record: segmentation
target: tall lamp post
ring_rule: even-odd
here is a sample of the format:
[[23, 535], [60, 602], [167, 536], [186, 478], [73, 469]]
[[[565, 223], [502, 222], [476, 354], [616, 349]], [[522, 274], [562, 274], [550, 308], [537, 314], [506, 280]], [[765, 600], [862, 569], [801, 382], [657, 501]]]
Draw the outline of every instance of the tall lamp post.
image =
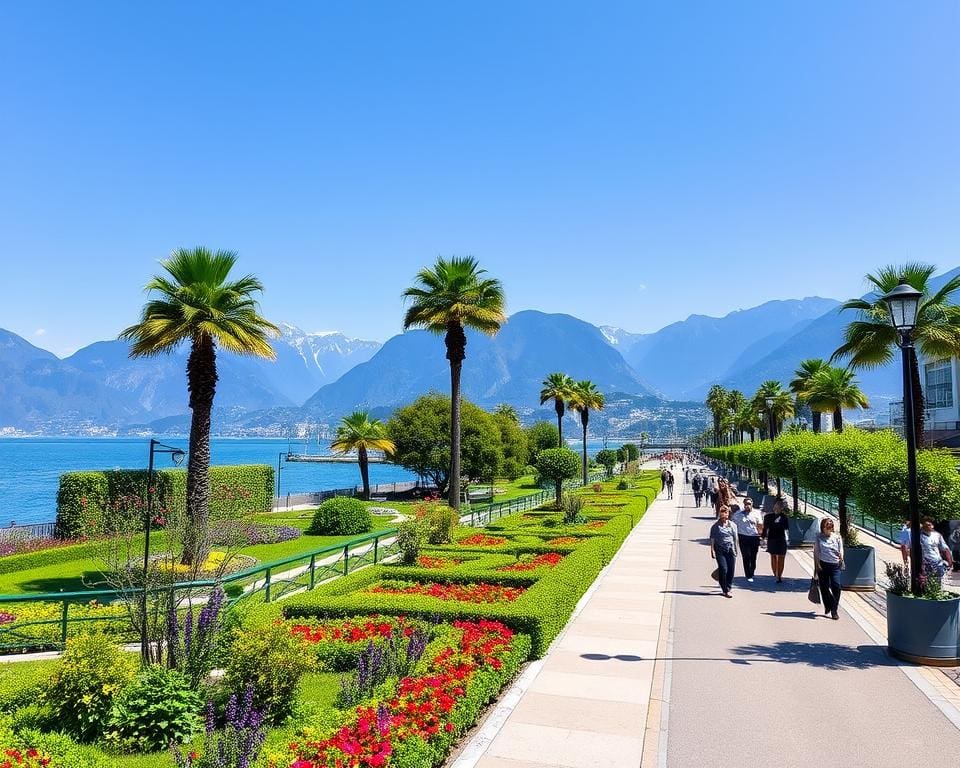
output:
[[911, 537], [911, 588], [914, 595], [921, 594], [920, 578], [922, 561], [916, 459], [915, 409], [912, 372], [913, 356], [913, 332], [915, 328], [919, 304], [922, 294], [901, 278], [901, 283], [882, 298], [888, 306], [891, 322], [897, 333], [897, 343], [902, 353], [904, 421], [904, 430], [907, 446], [908, 493]]
[[281, 452], [278, 455], [277, 471], [276, 478], [276, 498], [277, 500], [276, 505], [279, 509], [281, 492], [281, 483], [282, 461], [288, 454]]
[[186, 455], [184, 450], [165, 445], [151, 438], [149, 453], [147, 493], [147, 503], [144, 523], [145, 537], [143, 571], [143, 586], [140, 603], [141, 623], [141, 656], [144, 663], [149, 663], [149, 647], [147, 613], [147, 602], [150, 547], [150, 534], [153, 516], [154, 457], [158, 453], [169, 454], [174, 464], [178, 466], [182, 463]]

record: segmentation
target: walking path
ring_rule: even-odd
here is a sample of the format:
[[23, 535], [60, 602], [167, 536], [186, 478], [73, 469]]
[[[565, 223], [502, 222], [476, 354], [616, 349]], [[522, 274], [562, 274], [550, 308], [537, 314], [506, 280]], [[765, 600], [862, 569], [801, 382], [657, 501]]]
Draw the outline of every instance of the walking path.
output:
[[898, 662], [886, 656], [883, 619], [860, 597], [844, 593], [839, 622], [825, 618], [805, 599], [813, 564], [807, 551], [790, 551], [782, 585], [774, 584], [766, 554], [761, 551], [755, 584], [745, 583], [740, 562], [733, 600], [720, 600], [705, 540], [714, 518], [710, 508], [695, 509], [689, 487], [679, 474], [675, 500], [657, 499], [582, 601], [576, 613], [544, 659], [530, 665], [450, 768], [639, 768], [725, 768], [738, 765], [816, 768], [890, 767], [953, 763], [960, 752], [960, 689], [941, 672]]

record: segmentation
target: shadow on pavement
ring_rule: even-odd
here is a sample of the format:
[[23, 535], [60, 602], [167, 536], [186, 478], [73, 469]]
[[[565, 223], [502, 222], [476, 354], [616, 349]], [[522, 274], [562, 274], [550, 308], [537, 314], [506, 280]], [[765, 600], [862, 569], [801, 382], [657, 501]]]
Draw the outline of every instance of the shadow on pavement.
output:
[[660, 590], [661, 594], [674, 594], [698, 596], [715, 596], [721, 594], [717, 591], [706, 591], [684, 590]]
[[763, 612], [763, 615], [782, 618], [791, 618], [816, 619], [816, 613], [815, 609], [810, 611], [783, 611]]
[[804, 664], [814, 667], [832, 670], [859, 669], [887, 666], [897, 666], [897, 663], [886, 656], [880, 646], [872, 645], [865, 645], [854, 647], [830, 643], [807, 643], [791, 641], [782, 641], [768, 645], [758, 644], [743, 646], [732, 649], [732, 653], [747, 658], [752, 661], [773, 661], [786, 664]]

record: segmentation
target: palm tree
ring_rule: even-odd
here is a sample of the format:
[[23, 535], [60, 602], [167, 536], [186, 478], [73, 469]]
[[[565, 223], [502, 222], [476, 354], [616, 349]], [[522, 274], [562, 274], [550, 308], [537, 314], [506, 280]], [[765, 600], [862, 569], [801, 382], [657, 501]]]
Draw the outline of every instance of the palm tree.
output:
[[807, 387], [805, 397], [815, 413], [833, 412], [834, 428], [837, 432], [843, 432], [842, 408], [869, 408], [868, 399], [856, 382], [853, 372], [848, 369], [830, 366], [828, 365], [817, 372], [810, 380]]
[[499, 403], [494, 409], [493, 414], [501, 416], [518, 425], [521, 423], [516, 408], [507, 403]]
[[588, 480], [587, 437], [590, 410], [602, 410], [605, 404], [604, 395], [599, 391], [594, 383], [588, 380], [583, 380], [575, 383], [569, 397], [569, 407], [579, 413], [583, 432], [583, 484], [587, 486]]
[[331, 446], [332, 450], [339, 453], [357, 452], [363, 487], [363, 498], [368, 501], [370, 497], [369, 468], [368, 450], [377, 450], [391, 455], [396, 449], [394, 442], [390, 439], [382, 422], [376, 419], [371, 419], [366, 411], [357, 411], [342, 418]]
[[506, 320], [504, 312], [505, 298], [501, 283], [497, 280], [481, 277], [486, 274], [473, 257], [453, 257], [449, 259], [439, 258], [433, 268], [424, 268], [416, 276], [417, 284], [405, 290], [402, 296], [412, 302], [404, 316], [404, 329], [423, 328], [438, 334], [443, 333], [451, 372], [451, 461], [449, 497], [449, 505], [459, 511], [461, 483], [460, 431], [461, 373], [466, 347], [465, 326], [494, 336]]
[[542, 383], [542, 389], [540, 393], [540, 405], [545, 404], [548, 400], [553, 400], [558, 422], [559, 446], [563, 447], [562, 428], [562, 420], [565, 410], [566, 403], [574, 389], [575, 383], [571, 377], [563, 373], [556, 372], [550, 374]]
[[[772, 413], [774, 428], [779, 433], [785, 420], [792, 417], [795, 411], [794, 399], [788, 391], [784, 390], [781, 384], [774, 380], [767, 380], [760, 385], [752, 400], [753, 405], [759, 411], [768, 415], [767, 422]], [[767, 398], [772, 398], [772, 404], [769, 408], [766, 403]], [[768, 433], [770, 428], [765, 423], [764, 427]], [[767, 436], [772, 438], [772, 434]]]
[[168, 274], [155, 276], [144, 289], [156, 295], [143, 307], [140, 322], [125, 329], [119, 338], [132, 342], [130, 357], [148, 357], [173, 352], [182, 342], [189, 341], [190, 351], [186, 368], [190, 407], [192, 412], [188, 455], [186, 513], [188, 523], [181, 562], [187, 566], [204, 562], [208, 551], [207, 536], [209, 508], [210, 421], [217, 381], [216, 350], [218, 346], [230, 352], [269, 359], [276, 357], [268, 338], [279, 333], [276, 327], [261, 316], [253, 295], [263, 290], [261, 282], [251, 274], [234, 281], [227, 280], [237, 258], [236, 252], [198, 249], [178, 249], [160, 264]]
[[[807, 403], [806, 393], [811, 379], [819, 371], [829, 367], [829, 363], [823, 359], [811, 358], [802, 361], [794, 374], [795, 378], [789, 383], [789, 388], [796, 396], [799, 405]], [[821, 429], [821, 412], [812, 408], [812, 428], [814, 433], [819, 433]]]
[[[950, 302], [950, 296], [960, 288], [960, 274], [949, 280], [937, 292], [933, 291], [930, 283], [936, 267], [921, 263], [909, 263], [902, 266], [887, 266], [875, 273], [864, 276], [876, 291], [867, 299], [852, 299], [842, 305], [841, 310], [856, 310], [859, 316], [846, 327], [844, 335], [845, 341], [831, 356], [831, 361], [849, 357], [849, 366], [855, 370], [879, 367], [893, 361], [897, 335], [890, 321], [888, 306], [882, 297], [903, 281], [922, 293], [913, 338], [923, 355], [929, 359], [949, 357], [960, 354], [960, 307]], [[910, 348], [913, 376], [914, 422], [918, 446], [923, 444], [924, 406], [916, 350]]]
[[738, 413], [746, 403], [746, 399], [742, 392], [738, 390], [730, 390], [727, 395], [726, 404], [728, 409], [731, 414], [731, 426], [733, 441], [736, 444], [742, 442], [742, 433], [739, 428], [739, 423], [737, 417]]
[[707, 407], [711, 410], [713, 418], [714, 440], [714, 445], [720, 445], [720, 424], [722, 415], [726, 410], [727, 396], [727, 392], [721, 385], [715, 384], [709, 390], [706, 400]]

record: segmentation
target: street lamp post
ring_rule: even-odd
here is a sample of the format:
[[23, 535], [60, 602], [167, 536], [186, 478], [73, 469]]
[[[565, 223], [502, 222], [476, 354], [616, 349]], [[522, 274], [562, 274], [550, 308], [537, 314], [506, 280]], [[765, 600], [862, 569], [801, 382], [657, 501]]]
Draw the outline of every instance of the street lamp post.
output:
[[165, 453], [170, 455], [173, 462], [179, 467], [187, 453], [181, 449], [167, 446], [151, 438], [149, 452], [147, 494], [147, 501], [144, 525], [145, 534], [143, 572], [143, 586], [140, 603], [141, 623], [141, 656], [144, 663], [150, 663], [147, 614], [147, 602], [150, 547], [150, 534], [153, 517], [154, 457], [158, 453]]
[[282, 460], [287, 454], [281, 451], [278, 455], [276, 482], [276, 490], [277, 508], [279, 508], [281, 492], [281, 482]]
[[897, 343], [902, 353], [904, 421], [904, 433], [907, 445], [908, 496], [910, 517], [911, 545], [910, 549], [911, 567], [911, 590], [915, 596], [921, 593], [920, 579], [922, 562], [916, 460], [915, 409], [912, 372], [913, 332], [915, 328], [919, 304], [922, 294], [901, 278], [901, 283], [883, 297], [888, 307], [891, 322], [897, 333]]

